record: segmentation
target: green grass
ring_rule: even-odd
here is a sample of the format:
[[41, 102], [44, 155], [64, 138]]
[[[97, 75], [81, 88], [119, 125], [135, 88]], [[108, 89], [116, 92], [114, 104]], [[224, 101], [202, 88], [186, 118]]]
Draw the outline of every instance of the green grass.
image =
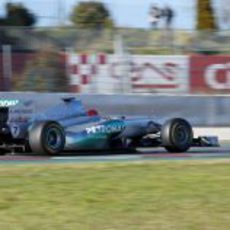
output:
[[105, 229], [111, 230], [116, 229], [154, 229], [158, 230], [165, 229], [187, 230], [185, 229], [215, 230], [230, 229], [230, 161], [208, 161], [154, 162], [136, 163], [113, 163], [107, 164], [101, 163], [89, 165], [40, 165], [22, 166], [4, 165], [0, 167], [0, 230], [36, 229], [40, 230], [47, 229], [84, 229], [100, 230]]

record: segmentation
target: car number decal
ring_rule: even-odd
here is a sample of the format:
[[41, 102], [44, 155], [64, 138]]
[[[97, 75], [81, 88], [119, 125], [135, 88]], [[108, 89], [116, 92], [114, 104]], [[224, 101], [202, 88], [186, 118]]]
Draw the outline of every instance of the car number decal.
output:
[[11, 133], [13, 137], [15, 137], [19, 136], [20, 132], [20, 126], [16, 124], [12, 124], [10, 130], [11, 128]]

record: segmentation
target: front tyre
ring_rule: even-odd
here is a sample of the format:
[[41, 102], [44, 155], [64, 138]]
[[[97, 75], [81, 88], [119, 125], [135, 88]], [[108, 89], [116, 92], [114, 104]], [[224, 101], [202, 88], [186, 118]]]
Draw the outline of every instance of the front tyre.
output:
[[179, 118], [175, 118], [168, 121], [162, 126], [161, 135], [162, 144], [168, 152], [184, 152], [188, 150], [191, 146], [193, 139], [193, 131], [191, 126], [185, 119]]
[[32, 152], [36, 153], [43, 154], [55, 155], [63, 151], [65, 144], [65, 133], [63, 128], [57, 122], [51, 121], [42, 121], [36, 123], [32, 125], [31, 129], [29, 131], [29, 145], [32, 151]]

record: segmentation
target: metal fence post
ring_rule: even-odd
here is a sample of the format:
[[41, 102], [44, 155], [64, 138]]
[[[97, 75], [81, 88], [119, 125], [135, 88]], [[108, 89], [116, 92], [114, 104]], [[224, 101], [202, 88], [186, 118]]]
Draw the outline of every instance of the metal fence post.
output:
[[114, 53], [118, 62], [119, 62], [119, 74], [121, 86], [121, 93], [130, 93], [131, 91], [130, 76], [129, 72], [130, 74], [129, 68], [130, 70], [129, 58], [128, 53], [125, 51], [123, 39], [121, 35], [116, 35], [114, 41]]
[[3, 45], [2, 48], [2, 57], [3, 75], [3, 90], [5, 91], [9, 91], [11, 87], [12, 71], [12, 57], [11, 46], [9, 45]]

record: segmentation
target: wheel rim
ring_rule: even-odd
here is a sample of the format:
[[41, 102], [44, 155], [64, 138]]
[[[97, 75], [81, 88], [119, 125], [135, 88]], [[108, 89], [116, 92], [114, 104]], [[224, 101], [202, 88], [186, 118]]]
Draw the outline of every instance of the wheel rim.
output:
[[186, 144], [188, 142], [189, 138], [189, 133], [190, 133], [188, 129], [186, 129], [188, 128], [182, 125], [177, 125], [175, 128], [175, 135], [174, 133], [176, 141], [176, 142], [182, 144]]
[[48, 148], [55, 150], [59, 148], [62, 144], [62, 137], [61, 132], [58, 128], [54, 127], [53, 127], [49, 129], [48, 128], [46, 135], [46, 141]]

